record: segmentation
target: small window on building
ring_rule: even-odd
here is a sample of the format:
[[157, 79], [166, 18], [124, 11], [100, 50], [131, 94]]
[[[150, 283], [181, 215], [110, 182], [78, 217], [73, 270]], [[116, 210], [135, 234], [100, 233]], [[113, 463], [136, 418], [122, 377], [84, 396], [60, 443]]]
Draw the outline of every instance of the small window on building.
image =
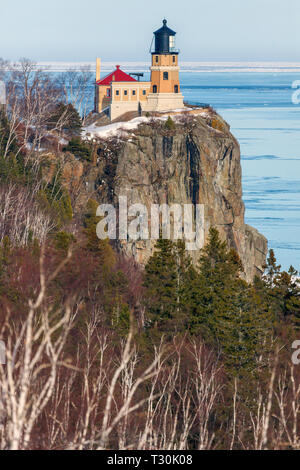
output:
[[155, 62], [158, 63], [159, 61], [159, 59], [157, 55], [155, 58]]
[[143, 95], [146, 95], [146, 90], [143, 90]]
[[132, 90], [132, 95], [135, 96], [136, 94], [136, 90]]
[[111, 91], [109, 87], [106, 91], [106, 96], [109, 97], [111, 96]]
[[168, 72], [163, 72], [163, 78], [164, 80], [168, 80], [169, 76]]
[[178, 85], [175, 85], [174, 87], [174, 91], [175, 93], [179, 93], [179, 89]]
[[116, 90], [116, 95], [119, 96], [119, 90]]
[[176, 56], [173, 56], [173, 63], [177, 62], [176, 61]]
[[157, 85], [153, 85], [153, 93], [157, 93]]
[[124, 94], [126, 97], [128, 93], [127, 90], [124, 90]]

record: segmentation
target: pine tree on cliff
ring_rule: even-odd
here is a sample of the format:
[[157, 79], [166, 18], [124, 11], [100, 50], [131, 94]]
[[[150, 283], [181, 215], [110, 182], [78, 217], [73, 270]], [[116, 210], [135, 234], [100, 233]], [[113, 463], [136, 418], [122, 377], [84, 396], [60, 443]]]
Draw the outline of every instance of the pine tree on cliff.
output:
[[240, 261], [238, 256], [235, 252], [228, 250], [226, 242], [221, 242], [218, 231], [214, 228], [211, 228], [209, 234], [208, 241], [202, 252], [198, 266], [198, 274], [191, 287], [190, 296], [190, 302], [192, 310], [191, 323], [191, 331], [196, 333], [211, 324], [214, 320], [216, 311], [222, 311], [226, 306], [230, 305], [235, 284], [239, 278], [241, 267]]
[[155, 252], [148, 262], [145, 268], [145, 274], [144, 285], [146, 289], [146, 302], [149, 312], [151, 326], [162, 330], [174, 318], [174, 314], [176, 310], [177, 300], [176, 265], [175, 259], [173, 255], [173, 243], [169, 240], [160, 238], [157, 242], [155, 248]]
[[84, 231], [86, 238], [86, 247], [90, 252], [94, 253], [102, 269], [110, 268], [114, 265], [116, 260], [114, 252], [110, 244], [108, 239], [104, 240], [100, 240], [97, 235], [96, 230], [97, 225], [101, 218], [96, 216], [98, 205], [97, 201], [90, 199], [87, 204], [86, 211], [84, 215]]
[[92, 157], [92, 147], [89, 143], [82, 141], [80, 137], [72, 137], [67, 146], [63, 147], [63, 152], [69, 152], [76, 156], [77, 158], [81, 158], [87, 160], [87, 161], [91, 161]]
[[64, 131], [69, 134], [74, 135], [79, 135], [81, 131], [82, 125], [82, 121], [78, 112], [72, 104], [58, 103], [54, 109], [47, 122], [48, 127], [51, 129], [55, 128], [59, 130]]
[[299, 273], [291, 266], [288, 272], [284, 271], [281, 271], [281, 266], [277, 265], [277, 261], [273, 250], [270, 250], [265, 273], [261, 282], [264, 284], [264, 295], [269, 307], [272, 311], [277, 319], [278, 322], [285, 321], [291, 321], [298, 330], [300, 327], [300, 284], [298, 278]]
[[11, 126], [9, 121], [4, 111], [0, 109], [0, 156], [3, 156], [4, 153], [8, 154], [12, 154], [17, 152], [18, 148], [15, 133], [12, 137], [11, 132]]
[[196, 276], [195, 270], [192, 264], [192, 260], [190, 256], [186, 250], [185, 242], [180, 240], [173, 244], [173, 252], [175, 257], [176, 267], [177, 295], [177, 302], [176, 307], [177, 311], [176, 320], [177, 329], [180, 331], [186, 331], [187, 327], [187, 320], [189, 313], [189, 295], [191, 283], [192, 283]]
[[273, 325], [273, 317], [270, 311], [262, 311], [260, 303], [256, 298], [252, 287], [240, 278], [237, 282], [232, 292], [231, 304], [221, 312], [217, 311], [212, 327], [217, 341], [221, 347], [221, 351], [228, 370], [235, 376], [241, 378], [250, 373], [254, 372], [266, 364], [267, 357], [270, 350]]
[[281, 269], [281, 265], [277, 265], [277, 260], [273, 249], [270, 249], [269, 254], [269, 258], [268, 256], [267, 261], [266, 270], [264, 274], [263, 279], [267, 285], [267, 286], [271, 288], [274, 287], [274, 282], [276, 278], [280, 273]]
[[228, 369], [234, 374], [240, 377], [246, 372], [255, 369], [267, 334], [272, 326], [268, 313], [261, 313], [256, 303], [252, 287], [239, 277], [243, 268], [236, 252], [227, 248], [227, 243], [221, 241], [218, 232], [215, 228], [211, 228], [207, 245], [203, 248], [198, 267], [198, 274], [191, 287], [190, 293], [191, 317], [190, 328], [192, 333], [202, 335], [209, 342], [214, 345], [221, 351], [223, 359]]
[[282, 314], [283, 318], [287, 319], [292, 321], [297, 330], [300, 328], [300, 284], [298, 276], [300, 274], [291, 266], [288, 272], [284, 271], [278, 275], [275, 281], [275, 294], [279, 301]]
[[180, 241], [176, 243], [166, 239], [161, 238], [157, 242], [154, 255], [150, 258], [145, 268], [144, 286], [146, 289], [146, 304], [149, 315], [149, 328], [154, 328], [160, 332], [177, 332], [182, 331], [185, 327], [185, 322], [187, 295], [187, 291], [189, 284], [189, 280], [193, 275], [193, 270], [190, 258], [186, 252], [184, 243]]

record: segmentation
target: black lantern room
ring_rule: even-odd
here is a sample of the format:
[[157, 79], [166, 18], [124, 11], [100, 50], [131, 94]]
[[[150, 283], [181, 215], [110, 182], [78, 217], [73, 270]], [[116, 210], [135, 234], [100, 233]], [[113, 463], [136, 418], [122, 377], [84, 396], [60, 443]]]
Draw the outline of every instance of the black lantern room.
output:
[[179, 51], [175, 49], [175, 38], [176, 32], [167, 27], [167, 21], [165, 18], [163, 21], [163, 25], [161, 28], [154, 32], [155, 40], [155, 49], [153, 53], [156, 54], [177, 54], [178, 52]]

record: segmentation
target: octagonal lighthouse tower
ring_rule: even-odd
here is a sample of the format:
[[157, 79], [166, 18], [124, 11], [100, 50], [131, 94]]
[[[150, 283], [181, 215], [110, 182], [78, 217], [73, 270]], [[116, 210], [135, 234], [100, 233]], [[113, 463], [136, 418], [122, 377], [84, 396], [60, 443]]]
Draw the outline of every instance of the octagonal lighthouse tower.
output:
[[162, 27], [154, 32], [154, 50], [151, 51], [152, 56], [151, 77], [151, 87], [147, 99], [147, 103], [146, 107], [150, 110], [155, 111], [166, 111], [176, 109], [180, 109], [184, 107], [183, 101], [183, 97], [180, 91], [179, 70], [178, 58], [179, 54], [179, 50], [175, 48], [175, 37], [176, 33], [167, 26], [167, 20], [164, 18]]

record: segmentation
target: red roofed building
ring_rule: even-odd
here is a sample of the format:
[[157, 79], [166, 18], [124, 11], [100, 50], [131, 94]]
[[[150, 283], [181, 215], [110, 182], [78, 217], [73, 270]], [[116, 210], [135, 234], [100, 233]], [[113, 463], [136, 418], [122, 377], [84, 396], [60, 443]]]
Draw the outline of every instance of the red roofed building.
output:
[[183, 101], [183, 97], [180, 91], [179, 72], [178, 58], [179, 52], [175, 47], [175, 38], [176, 32], [167, 27], [167, 20], [163, 20], [163, 25], [160, 29], [154, 32], [155, 40], [154, 50], [152, 50], [151, 81], [138, 81], [130, 75], [121, 70], [118, 64], [115, 70], [103, 78], [100, 78], [100, 59], [97, 59], [96, 74], [95, 111], [99, 113], [106, 108], [108, 108], [111, 121], [118, 119], [121, 115], [131, 111], [136, 111], [140, 113], [150, 111], [166, 111], [185, 107]]
[[151, 84], [150, 82], [142, 82], [137, 80], [123, 71], [121, 69], [119, 65], [117, 65], [115, 70], [104, 77], [105, 78], [100, 79], [100, 59], [97, 59], [96, 88], [95, 111], [100, 112], [109, 106], [109, 111], [110, 119], [112, 120], [129, 111], [137, 111], [140, 107], [140, 102], [145, 101], [150, 90]]
[[116, 65], [116, 70], [112, 72], [103, 78], [103, 79], [96, 81], [97, 86], [110, 86], [112, 81], [123, 82], [135, 82], [136, 80], [131, 76], [127, 74], [120, 69], [120, 65]]

